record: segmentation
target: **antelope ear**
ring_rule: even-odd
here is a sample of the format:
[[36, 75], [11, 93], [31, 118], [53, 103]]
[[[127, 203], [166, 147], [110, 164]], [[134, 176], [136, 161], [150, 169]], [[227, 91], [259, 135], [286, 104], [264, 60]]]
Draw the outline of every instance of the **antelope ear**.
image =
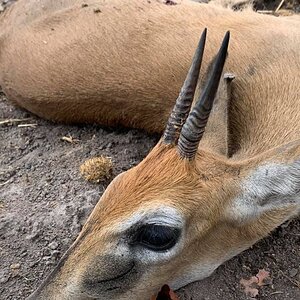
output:
[[231, 94], [231, 83], [235, 76], [230, 73], [225, 73], [221, 79], [220, 82], [217, 94], [216, 95], [213, 108], [211, 113], [202, 139], [200, 143], [201, 148], [206, 148], [213, 152], [218, 153], [222, 155], [228, 156], [228, 105], [230, 100]]
[[[274, 160], [262, 161], [252, 169], [249, 168], [246, 172], [249, 174], [240, 182], [240, 191], [231, 203], [226, 212], [226, 216], [231, 220], [241, 224], [252, 222], [258, 219], [262, 214], [276, 212], [276, 214], [270, 214], [267, 216], [274, 218], [275, 215], [281, 219], [276, 221], [279, 224], [292, 217], [300, 213], [300, 148], [298, 144], [298, 149], [297, 154], [282, 153], [282, 159], [276, 155], [278, 157]], [[295, 155], [292, 159], [290, 155]], [[279, 148], [275, 150], [280, 152]]]

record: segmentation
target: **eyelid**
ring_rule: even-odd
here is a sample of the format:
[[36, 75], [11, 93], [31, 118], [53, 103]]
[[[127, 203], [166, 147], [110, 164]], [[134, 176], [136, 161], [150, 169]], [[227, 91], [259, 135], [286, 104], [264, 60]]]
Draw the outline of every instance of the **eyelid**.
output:
[[122, 220], [116, 220], [116, 225], [113, 230], [118, 234], [124, 233], [129, 231], [133, 228], [135, 228], [144, 224], [152, 224], [166, 226], [182, 228], [185, 226], [185, 219], [181, 212], [176, 209], [172, 207], [163, 205], [160, 202], [159, 207], [153, 207], [147, 210], [143, 209], [137, 211], [129, 217]]
[[182, 219], [181, 221], [178, 217], [176, 218], [172, 218], [169, 216], [167, 217], [163, 215], [157, 215], [157, 216], [147, 219], [142, 220], [141, 224], [142, 223], [144, 225], [154, 225], [172, 227], [181, 227], [183, 224]]

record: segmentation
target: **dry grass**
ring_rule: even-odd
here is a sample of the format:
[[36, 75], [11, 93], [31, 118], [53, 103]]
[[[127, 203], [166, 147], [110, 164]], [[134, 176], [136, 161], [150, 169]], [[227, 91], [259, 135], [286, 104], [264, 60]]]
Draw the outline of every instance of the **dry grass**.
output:
[[80, 172], [83, 177], [88, 181], [95, 183], [100, 183], [98, 182], [104, 181], [108, 179], [112, 176], [112, 167], [113, 165], [111, 160], [109, 157], [101, 156], [100, 157], [96, 157], [86, 160], [80, 167]]

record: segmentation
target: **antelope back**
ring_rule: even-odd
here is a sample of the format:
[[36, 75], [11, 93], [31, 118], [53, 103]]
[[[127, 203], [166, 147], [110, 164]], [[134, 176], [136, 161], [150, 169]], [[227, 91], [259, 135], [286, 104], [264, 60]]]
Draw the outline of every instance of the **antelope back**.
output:
[[[299, 38], [299, 19], [277, 18], [255, 14], [250, 12], [235, 13], [228, 10], [184, 0], [177, 5], [166, 5], [160, 1], [114, 0], [106, 2], [86, 0], [87, 6], [82, 7], [82, 1], [52, 1], [20, 0], [1, 17], [0, 49], [0, 84], [10, 99], [19, 105], [44, 118], [67, 123], [98, 123], [111, 126], [121, 125], [142, 128], [148, 131], [162, 132], [189, 65], [201, 31], [207, 26], [210, 32], [202, 66], [203, 74], [215, 54], [213, 45], [219, 44], [225, 30], [230, 30], [233, 37], [226, 71], [232, 72], [236, 75], [230, 107], [232, 141], [243, 141], [233, 146], [234, 150], [249, 148], [249, 142], [258, 150], [266, 149], [270, 140], [268, 136], [270, 132], [269, 128], [280, 127], [286, 123], [290, 131], [299, 119], [299, 115], [291, 120], [291, 105], [286, 105], [286, 101], [292, 102], [297, 106], [292, 109], [299, 111], [298, 100]], [[279, 144], [285, 142], [285, 135], [280, 131], [275, 138], [280, 140]], [[253, 128], [261, 130], [253, 141]], [[294, 139], [296, 134], [289, 132], [289, 138]], [[246, 140], [246, 135], [252, 141]]]

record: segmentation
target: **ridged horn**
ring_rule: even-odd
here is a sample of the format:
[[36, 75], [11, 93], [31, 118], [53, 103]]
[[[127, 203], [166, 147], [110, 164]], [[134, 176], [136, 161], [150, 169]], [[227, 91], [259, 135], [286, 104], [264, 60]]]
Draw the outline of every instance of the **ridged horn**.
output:
[[166, 144], [177, 144], [178, 139], [183, 125], [188, 117], [193, 100], [198, 80], [206, 39], [207, 29], [205, 28], [202, 34], [198, 45], [195, 53], [193, 59], [192, 63], [173, 109], [169, 117], [167, 125], [163, 135], [163, 142]]
[[221, 76], [227, 55], [227, 51], [230, 37], [230, 32], [228, 31], [225, 36], [219, 51], [215, 60], [213, 68], [203, 90], [199, 99], [195, 105], [182, 128], [178, 142], [178, 150], [181, 157], [186, 159], [193, 160], [195, 157], [199, 144], [204, 133], [205, 127], [208, 121], [209, 116], [212, 109], [215, 96], [218, 89], [219, 84]]

